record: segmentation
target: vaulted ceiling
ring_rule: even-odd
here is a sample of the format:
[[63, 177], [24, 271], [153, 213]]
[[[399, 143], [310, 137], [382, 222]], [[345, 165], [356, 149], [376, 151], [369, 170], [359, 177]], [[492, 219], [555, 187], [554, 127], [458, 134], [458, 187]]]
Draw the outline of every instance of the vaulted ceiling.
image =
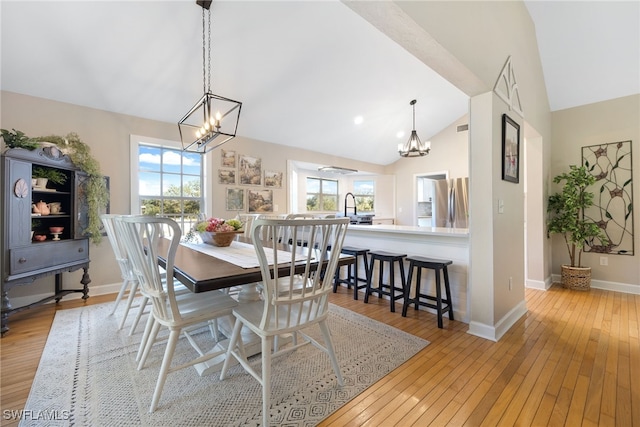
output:
[[[416, 98], [416, 128], [425, 141], [465, 114], [469, 105], [467, 96], [408, 53], [343, 4], [336, 1], [295, 2], [289, 1], [216, 1], [212, 8], [212, 53], [211, 88], [214, 93], [244, 102], [238, 134], [251, 138], [314, 150], [360, 160], [365, 146], [367, 162], [385, 165], [397, 160], [397, 143], [405, 141], [411, 129], [411, 100]], [[201, 8], [191, 1], [62, 2], [2, 1], [0, 5], [2, 28], [2, 90], [6, 90], [166, 122], [177, 122], [203, 93]], [[639, 92], [640, 65], [638, 2], [558, 2], [526, 1], [535, 23], [552, 111]], [[358, 126], [353, 121], [357, 115], [365, 120]], [[398, 140], [396, 133], [403, 129], [406, 135]]]

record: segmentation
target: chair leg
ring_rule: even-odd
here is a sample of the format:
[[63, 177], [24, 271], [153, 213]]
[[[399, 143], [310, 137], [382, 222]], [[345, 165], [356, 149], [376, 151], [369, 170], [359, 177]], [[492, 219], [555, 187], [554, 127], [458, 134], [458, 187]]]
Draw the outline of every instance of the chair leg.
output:
[[171, 330], [169, 338], [162, 362], [156, 386], [153, 396], [149, 412], [151, 413], [155, 411], [165, 383], [171, 364], [172, 359], [180, 333], [180, 329], [176, 330]]
[[268, 427], [269, 423], [270, 413], [269, 414], [270, 403], [271, 381], [271, 352], [273, 337], [262, 337], [262, 377], [263, 399], [263, 425]]
[[[354, 274], [353, 278], [354, 286], [354, 300], [358, 300], [358, 280], [359, 282], [358, 276], [359, 272], [358, 271], [358, 257], [356, 256], [354, 263], [354, 270], [353, 268]], [[349, 272], [352, 272], [350, 271], [350, 266], [349, 268]]]
[[330, 331], [325, 321], [319, 322], [319, 324], [325, 343], [326, 348], [331, 361], [332, 366], [336, 375], [338, 383], [341, 387], [343, 384], [343, 379], [334, 349], [333, 344], [331, 337]]
[[449, 320], [454, 320], [454, 315], [452, 305], [452, 300], [450, 288], [449, 281], [447, 266], [445, 265], [443, 269], [444, 278], [445, 282], [446, 297], [447, 297], [449, 313]]
[[145, 344], [144, 350], [137, 367], [138, 370], [141, 370], [144, 365], [152, 347], [156, 340], [160, 327], [160, 323], [153, 320], [151, 331], [147, 340]]
[[391, 312], [395, 312], [395, 278], [394, 263], [395, 262], [391, 261], [389, 270], [390, 271], [389, 282], [389, 286], [390, 306], [390, 310]]
[[421, 288], [421, 277], [422, 267], [418, 266], [417, 268], [416, 285], [416, 297], [414, 309], [417, 310], [419, 309], [420, 296]]
[[[230, 340], [228, 346], [225, 358], [221, 372], [220, 376], [220, 380], [225, 380], [231, 356], [235, 357], [237, 359], [238, 357], [231, 352], [235, 351], [238, 345], [238, 341], [241, 337], [242, 322], [236, 319]], [[244, 352], [241, 346], [242, 350], [239, 350], [244, 357]]]
[[[138, 285], [136, 281], [131, 281], [129, 296], [128, 295], [126, 307], [122, 317], [121, 322], [118, 329], [121, 330], [124, 326], [124, 324], [128, 316], [128, 314], [132, 306], [132, 304], [136, 296]], [[115, 311], [115, 306], [114, 309]]]
[[[148, 297], [144, 296], [141, 301], [138, 312], [129, 332], [129, 336], [132, 336], [135, 331], [145, 309], [148, 303]], [[152, 317], [151, 314], [150, 317]]]
[[149, 317], [146, 323], [142, 339], [141, 339], [137, 355], [136, 356], [136, 362], [139, 362], [146, 347], [147, 342], [149, 338], [153, 325], [155, 321], [153, 316], [149, 316]]
[[119, 292], [117, 296], [113, 305], [113, 308], [110, 314], [110, 316], [114, 314], [120, 301], [123, 297], [125, 292], [128, 287], [129, 282], [128, 279], [124, 279]]
[[440, 271], [441, 270], [437, 269], [435, 270], [436, 278], [436, 299], [437, 315], [438, 327], [443, 329], [442, 308], [441, 282]]
[[[410, 301], [410, 290], [412, 282], [413, 270], [413, 265], [409, 265], [409, 271], [407, 281], [407, 285], [405, 289], [404, 290], [404, 299], [403, 303], [402, 316], [405, 317], [407, 316], [407, 311], [408, 307], [410, 304], [409, 299]], [[417, 298], [417, 293], [416, 296]]]
[[370, 274], [369, 274], [365, 291], [364, 303], [368, 303], [368, 299], [371, 293], [371, 288], [373, 277], [374, 260], [372, 256], [370, 262], [369, 266], [369, 270]]

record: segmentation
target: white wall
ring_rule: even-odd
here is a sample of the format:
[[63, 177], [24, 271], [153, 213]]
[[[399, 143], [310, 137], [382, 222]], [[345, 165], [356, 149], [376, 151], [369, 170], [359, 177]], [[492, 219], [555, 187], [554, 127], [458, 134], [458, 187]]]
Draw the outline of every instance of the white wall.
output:
[[[497, 340], [524, 311], [524, 190], [522, 182], [516, 185], [501, 181], [500, 146], [501, 125], [500, 116], [510, 108], [491, 92], [509, 56], [516, 75], [520, 97], [527, 122], [541, 135], [543, 147], [550, 144], [550, 114], [533, 23], [523, 2], [458, 1], [454, 2], [435, 1], [431, 2], [356, 2], [348, 3], [354, 10], [471, 97], [470, 125], [470, 238], [472, 250], [471, 265], [471, 333]], [[505, 200], [505, 214], [496, 215], [497, 199]], [[509, 276], [519, 291], [503, 292], [508, 286]], [[550, 249], [548, 244], [538, 256], [543, 258]], [[525, 119], [517, 118], [522, 128]], [[515, 232], [519, 234], [511, 240], [510, 234]], [[540, 173], [544, 175], [546, 171], [544, 164]], [[480, 224], [480, 219], [489, 222]]]
[[[469, 154], [468, 150], [469, 144], [469, 131], [457, 132], [457, 125], [469, 124], [469, 116], [465, 115], [437, 134], [429, 138], [425, 135], [419, 135], [423, 141], [431, 140], [431, 150], [429, 154], [423, 157], [405, 158], [398, 157], [397, 161], [386, 168], [387, 172], [395, 174], [398, 184], [396, 198], [396, 223], [400, 225], [416, 225], [414, 221], [417, 202], [415, 190], [414, 175], [419, 174], [427, 174], [437, 172], [447, 172], [450, 178], [469, 177]], [[429, 120], [425, 116], [423, 120]]]
[[[635, 95], [553, 112], [553, 136], [551, 174], [555, 176], [568, 170], [569, 164], [582, 165], [582, 147], [622, 141], [632, 140], [633, 180], [633, 198], [637, 207], [640, 197], [640, 95]], [[592, 267], [592, 286], [640, 294], [640, 221], [637, 208], [633, 213], [634, 235], [634, 256], [591, 253], [583, 253], [582, 264]], [[569, 261], [568, 253], [561, 236], [553, 236], [553, 250], [551, 260], [553, 274], [560, 274], [561, 265]], [[600, 266], [600, 256], [607, 256], [608, 266]], [[558, 187], [554, 183], [552, 192], [558, 191]]]
[[[126, 214], [131, 212], [130, 147], [130, 134], [141, 135], [161, 140], [179, 141], [177, 124], [154, 121], [3, 91], [0, 94], [1, 128], [17, 129], [32, 137], [51, 135], [63, 136], [75, 131], [85, 143], [89, 145], [94, 156], [99, 160], [103, 174], [110, 177], [111, 194], [110, 207], [112, 213]], [[287, 164], [289, 159], [355, 168], [382, 174], [385, 169], [381, 166], [275, 144], [238, 137], [226, 144], [225, 148], [234, 149], [239, 153], [262, 158], [263, 169], [281, 171], [287, 176]], [[90, 244], [90, 295], [118, 291], [121, 280], [119, 270], [108, 240], [104, 239], [100, 245]], [[226, 210], [225, 201], [226, 185], [219, 185], [217, 171], [221, 165], [220, 150], [215, 150], [208, 158], [209, 196], [214, 207], [208, 214], [226, 218], [235, 216], [236, 212]], [[49, 296], [54, 288], [54, 277], [45, 277], [28, 286], [16, 287], [10, 291], [10, 296], [18, 306], [35, 301], [44, 296]], [[288, 184], [285, 178], [282, 189], [274, 189], [274, 197], [280, 213], [289, 212], [287, 198]], [[79, 272], [63, 274], [65, 285], [76, 288], [82, 276]], [[265, 188], [258, 186], [232, 186], [236, 188]]]

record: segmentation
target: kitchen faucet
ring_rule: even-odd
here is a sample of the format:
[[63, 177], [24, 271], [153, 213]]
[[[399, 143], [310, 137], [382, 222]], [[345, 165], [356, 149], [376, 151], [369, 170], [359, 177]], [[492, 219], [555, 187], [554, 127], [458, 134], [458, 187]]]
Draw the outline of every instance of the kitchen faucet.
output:
[[344, 215], [346, 218], [347, 214], [347, 201], [349, 194], [353, 199], [353, 204], [354, 202], [353, 211], [353, 215], [356, 216], [357, 214], [356, 199], [353, 193], [349, 192], [347, 193], [346, 193], [344, 201]]

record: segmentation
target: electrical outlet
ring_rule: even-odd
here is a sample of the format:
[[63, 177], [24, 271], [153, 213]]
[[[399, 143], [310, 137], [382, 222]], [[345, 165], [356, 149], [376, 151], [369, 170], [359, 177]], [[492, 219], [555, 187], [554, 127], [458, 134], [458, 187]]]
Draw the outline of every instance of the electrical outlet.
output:
[[608, 257], [602, 256], [600, 258], [600, 265], [603, 266], [608, 266]]

